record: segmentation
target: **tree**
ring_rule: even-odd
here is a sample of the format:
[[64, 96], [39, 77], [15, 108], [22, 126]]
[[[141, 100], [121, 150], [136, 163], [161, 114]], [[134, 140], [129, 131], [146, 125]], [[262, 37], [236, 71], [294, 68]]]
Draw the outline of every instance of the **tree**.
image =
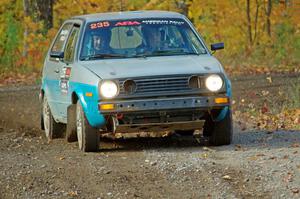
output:
[[43, 22], [45, 28], [48, 30], [53, 27], [53, 0], [35, 0], [34, 3], [36, 12], [37, 12], [39, 20]]
[[23, 0], [24, 12], [24, 16], [27, 17], [29, 16], [33, 18], [35, 22], [42, 22], [44, 26], [45, 29], [48, 30], [52, 28], [53, 26], [53, 0]]
[[268, 0], [267, 2], [266, 15], [266, 19], [267, 17], [266, 22], [266, 28], [268, 36], [271, 37], [271, 24], [270, 17], [272, 9], [272, 0]]
[[252, 45], [253, 41], [252, 35], [252, 31], [251, 16], [251, 10], [250, 5], [251, 7], [250, 2], [250, 0], [247, 0], [246, 3], [246, 7], [247, 21], [248, 33], [248, 37], [250, 45]]
[[[36, 23], [41, 22], [42, 22], [44, 30], [40, 30], [45, 34], [46, 34], [48, 30], [52, 28], [53, 26], [53, 0], [23, 0], [23, 9], [25, 21], [29, 19], [29, 18], [36, 22]], [[29, 32], [28, 24], [24, 24], [23, 41], [23, 49], [22, 56], [26, 58], [28, 54], [28, 44], [27, 40]]]
[[[28, 32], [28, 28], [26, 24], [24, 26], [23, 38], [24, 36], [23, 43], [23, 50], [22, 55], [23, 57], [27, 57], [28, 53], [28, 46], [27, 42]], [[30, 8], [29, 1], [30, 0], [23, 0], [23, 6], [24, 16], [25, 18], [30, 16], [30, 11], [29, 6]]]

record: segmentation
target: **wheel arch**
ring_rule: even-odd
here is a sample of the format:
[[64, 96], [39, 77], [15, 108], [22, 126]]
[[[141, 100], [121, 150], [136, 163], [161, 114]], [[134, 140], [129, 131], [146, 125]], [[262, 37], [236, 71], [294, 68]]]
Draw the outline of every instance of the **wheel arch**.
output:
[[71, 105], [73, 105], [77, 103], [78, 101], [80, 102], [87, 119], [89, 123], [92, 127], [98, 128], [104, 125], [105, 123], [105, 119], [102, 114], [98, 111], [98, 100], [96, 96], [98, 94], [95, 92], [93, 92], [93, 97], [90, 98], [84, 95], [89, 90], [85, 88], [77, 87], [77, 89], [73, 90], [73, 91], [71, 95]]

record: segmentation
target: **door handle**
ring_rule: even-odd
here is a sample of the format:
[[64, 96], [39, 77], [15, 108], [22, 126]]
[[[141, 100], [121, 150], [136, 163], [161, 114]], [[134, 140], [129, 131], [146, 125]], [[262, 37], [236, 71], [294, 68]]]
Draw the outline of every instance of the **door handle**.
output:
[[59, 69], [55, 69], [54, 71], [55, 73], [59, 73]]

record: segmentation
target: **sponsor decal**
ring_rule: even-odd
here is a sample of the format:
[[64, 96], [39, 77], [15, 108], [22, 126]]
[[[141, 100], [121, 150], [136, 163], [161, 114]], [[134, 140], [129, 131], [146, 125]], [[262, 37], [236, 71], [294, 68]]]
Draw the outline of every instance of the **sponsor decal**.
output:
[[63, 94], [67, 94], [68, 93], [69, 85], [69, 80], [65, 79], [61, 79], [60, 83], [60, 87], [61, 91]]
[[121, 21], [123, 22], [118, 22], [114, 25], [117, 26], [134, 26], [142, 24], [141, 23], [137, 21]]
[[68, 35], [69, 31], [67, 30], [62, 30], [61, 33], [61, 35]]
[[179, 25], [184, 25], [185, 23], [184, 21], [170, 20], [158, 20], [154, 19], [152, 20], [143, 20], [142, 23], [150, 25], [159, 25], [157, 24], [162, 25], [176, 25], [181, 26]]
[[66, 36], [62, 35], [59, 40], [63, 42], [64, 41], [66, 40]]
[[62, 73], [60, 79], [60, 85], [61, 93], [66, 94], [68, 93], [69, 87], [69, 80], [71, 73], [71, 67], [65, 67], [62, 69]]

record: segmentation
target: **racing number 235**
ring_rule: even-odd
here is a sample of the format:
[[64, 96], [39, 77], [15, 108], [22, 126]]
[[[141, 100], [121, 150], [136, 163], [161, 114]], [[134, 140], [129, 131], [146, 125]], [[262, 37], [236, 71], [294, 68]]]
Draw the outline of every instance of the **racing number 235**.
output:
[[90, 26], [91, 29], [102, 28], [111, 26], [110, 25], [110, 24], [107, 20], [106, 22], [102, 22], [92, 23]]

